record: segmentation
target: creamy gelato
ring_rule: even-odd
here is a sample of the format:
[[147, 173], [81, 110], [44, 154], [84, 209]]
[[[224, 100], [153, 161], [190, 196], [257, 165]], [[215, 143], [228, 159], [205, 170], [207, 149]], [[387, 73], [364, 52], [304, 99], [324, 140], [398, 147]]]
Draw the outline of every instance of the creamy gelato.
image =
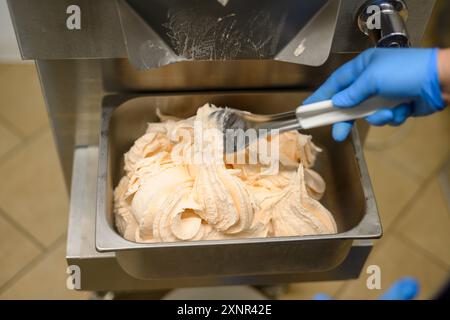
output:
[[[276, 154], [277, 172], [270, 171], [270, 163], [262, 161], [255, 163], [235, 163], [222, 155], [214, 162], [193, 162], [194, 156], [215, 145], [207, 139], [199, 147], [194, 141], [196, 123], [201, 122], [203, 129], [221, 126], [209, 116], [217, 107], [208, 104], [198, 109], [197, 116], [183, 120], [160, 115], [162, 122], [149, 124], [146, 133], [138, 139], [124, 157], [124, 174], [114, 192], [114, 210], [116, 226], [121, 235], [128, 240], [139, 242], [156, 242], [290, 236], [296, 236], [337, 233], [337, 229], [332, 214], [319, 202], [325, 190], [325, 183], [321, 176], [312, 169], [320, 150], [312, 141], [311, 137], [295, 131], [280, 134], [276, 139], [280, 151]], [[269, 146], [276, 140], [272, 137], [263, 137]], [[250, 147], [241, 152], [248, 153]]]

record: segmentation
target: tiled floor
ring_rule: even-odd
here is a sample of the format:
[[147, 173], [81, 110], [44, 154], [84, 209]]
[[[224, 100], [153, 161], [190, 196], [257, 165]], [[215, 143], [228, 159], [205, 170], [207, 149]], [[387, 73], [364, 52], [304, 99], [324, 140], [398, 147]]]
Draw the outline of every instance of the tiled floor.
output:
[[29, 298], [35, 299], [56, 298], [86, 298], [89, 294], [74, 292], [66, 289], [66, 269], [65, 254], [66, 222], [68, 215], [68, 196], [64, 185], [59, 163], [50, 131], [45, 106], [34, 66], [30, 64], [20, 64], [18, 65], [0, 65], [0, 88], [2, 99], [0, 107], [0, 282], [0, 299]]
[[[65, 245], [68, 198], [63, 181], [35, 71], [33, 65], [0, 65], [0, 84], [2, 100], [0, 107], [0, 202], [0, 299], [27, 298], [56, 298], [79, 299], [87, 298], [90, 294], [70, 291], [65, 288]], [[444, 180], [440, 172], [450, 157], [450, 108], [443, 113], [427, 118], [411, 121], [406, 125], [399, 128], [374, 128], [370, 131], [366, 147], [366, 158], [373, 182], [385, 232], [384, 238], [377, 243], [366, 265], [379, 265], [382, 272], [382, 290], [401, 276], [414, 276], [419, 279], [422, 291], [419, 298], [431, 298], [450, 274], [450, 216], [449, 203], [441, 184]], [[293, 284], [282, 298], [291, 299], [307, 299], [322, 291], [338, 299], [353, 298], [376, 298], [381, 292], [366, 289], [366, 273], [360, 279], [346, 282], [311, 283]]]

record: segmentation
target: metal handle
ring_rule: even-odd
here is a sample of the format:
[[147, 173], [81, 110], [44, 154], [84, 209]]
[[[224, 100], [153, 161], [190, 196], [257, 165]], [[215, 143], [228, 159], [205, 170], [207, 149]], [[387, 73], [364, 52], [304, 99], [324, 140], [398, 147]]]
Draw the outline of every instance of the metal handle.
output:
[[319, 102], [315, 103], [301, 106], [296, 109], [296, 114], [297, 118], [301, 118], [314, 115], [315, 114], [319, 114], [329, 112], [335, 110], [332, 100], [326, 100]]
[[306, 129], [310, 129], [333, 124], [338, 122], [349, 121], [364, 118], [374, 113], [381, 108], [392, 108], [401, 104], [410, 102], [409, 100], [403, 99], [387, 99], [379, 97], [375, 97], [368, 99], [359, 105], [351, 108], [338, 108], [334, 106], [331, 100], [323, 101], [321, 102], [303, 106], [297, 108], [296, 113], [301, 128]]

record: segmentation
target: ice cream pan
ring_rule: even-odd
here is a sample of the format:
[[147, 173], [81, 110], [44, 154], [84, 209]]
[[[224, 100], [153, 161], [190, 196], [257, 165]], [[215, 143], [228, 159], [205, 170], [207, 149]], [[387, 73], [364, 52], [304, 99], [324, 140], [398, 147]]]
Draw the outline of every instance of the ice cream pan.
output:
[[271, 114], [293, 110], [305, 97], [305, 91], [278, 91], [176, 94], [150, 95], [108, 96], [103, 99], [100, 136], [96, 223], [96, 249], [100, 252], [115, 252], [119, 265], [131, 276], [142, 279], [172, 279], [176, 278], [209, 277], [258, 276], [278, 274], [301, 274], [331, 270], [344, 261], [355, 239], [378, 239], [383, 233], [370, 180], [363, 155], [361, 143], [357, 128], [353, 130], [351, 139], [343, 143], [337, 143], [332, 140], [329, 127], [315, 129], [305, 133], [313, 135], [314, 142], [325, 151], [319, 155], [315, 168], [327, 182], [327, 190], [321, 202], [333, 213], [338, 229], [338, 234], [328, 235], [184, 242], [156, 243], [136, 243], [125, 240], [115, 229], [113, 210], [113, 191], [123, 174], [123, 155], [145, 131], [148, 123], [159, 121], [156, 112], [157, 108], [164, 114], [185, 117], [193, 116], [197, 108], [208, 102], [261, 114]]

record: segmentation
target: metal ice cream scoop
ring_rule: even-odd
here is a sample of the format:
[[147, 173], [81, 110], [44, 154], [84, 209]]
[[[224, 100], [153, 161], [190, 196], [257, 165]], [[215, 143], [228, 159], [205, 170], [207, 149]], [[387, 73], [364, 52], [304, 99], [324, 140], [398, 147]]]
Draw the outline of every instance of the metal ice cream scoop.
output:
[[[373, 97], [365, 101], [359, 105], [351, 108], [338, 108], [334, 106], [332, 100], [328, 100], [320, 102], [297, 107], [294, 111], [284, 113], [268, 115], [261, 115], [230, 108], [221, 109], [216, 111], [211, 114], [222, 126], [225, 135], [241, 130], [255, 129], [258, 136], [295, 130], [305, 130], [330, 125], [339, 122], [349, 121], [364, 118], [374, 113], [381, 108], [392, 108], [407, 101], [403, 100], [396, 100], [386, 99], [379, 97]], [[248, 145], [248, 139], [245, 144], [235, 145], [235, 151]]]

